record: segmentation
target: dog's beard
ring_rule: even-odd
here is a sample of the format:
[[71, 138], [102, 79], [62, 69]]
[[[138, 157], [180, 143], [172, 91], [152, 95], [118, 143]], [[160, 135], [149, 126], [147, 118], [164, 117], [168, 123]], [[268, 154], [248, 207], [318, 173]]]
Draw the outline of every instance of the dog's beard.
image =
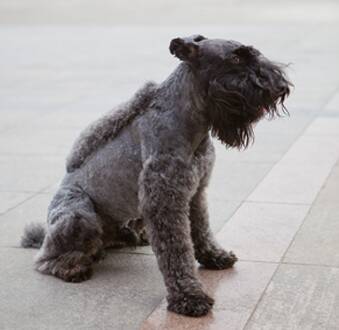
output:
[[254, 136], [252, 124], [256, 121], [258, 114], [249, 112], [247, 113], [242, 110], [245, 102], [241, 94], [231, 91], [226, 90], [220, 86], [216, 86], [216, 81], [214, 86], [209, 89], [209, 98], [210, 100], [208, 112], [209, 122], [211, 129], [212, 136], [216, 137], [223, 143], [229, 147], [246, 148]]
[[289, 87], [291, 85], [278, 65], [270, 64], [270, 66], [261, 70], [262, 76], [253, 75], [246, 77], [246, 82], [242, 81], [240, 86], [235, 89], [234, 81], [229, 84], [229, 80], [224, 82], [219, 80], [215, 80], [210, 83], [208, 91], [208, 118], [212, 135], [216, 137], [228, 147], [246, 148], [254, 139], [253, 125], [260, 119], [265, 116], [272, 118], [288, 112], [284, 105], [284, 101], [290, 92]]

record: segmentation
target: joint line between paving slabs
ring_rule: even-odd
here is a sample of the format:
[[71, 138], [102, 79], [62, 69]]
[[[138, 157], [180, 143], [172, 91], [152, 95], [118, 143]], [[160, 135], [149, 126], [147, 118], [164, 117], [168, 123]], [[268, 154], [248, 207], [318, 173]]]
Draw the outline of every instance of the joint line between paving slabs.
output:
[[[17, 204], [16, 205], [9, 208], [4, 212], [0, 213], [0, 217], [7, 214], [9, 212], [25, 203], [38, 195], [44, 193], [42, 192], [50, 186], [49, 184], [48, 186], [44, 186], [43, 188], [36, 192], [31, 191], [33, 192], [26, 191], [26, 192], [27, 193], [31, 193], [33, 194], [29, 196], [22, 201]], [[5, 191], [0, 191], [1, 192], [7, 192]], [[21, 192], [25, 192], [25, 191], [18, 191]]]
[[[321, 187], [317, 193], [311, 204], [309, 204], [309, 208], [306, 213], [303, 220], [298, 228], [295, 233], [293, 237], [277, 265], [277, 266], [273, 274], [269, 280], [262, 293], [254, 308], [251, 313], [244, 326], [243, 328], [245, 330], [257, 309], [265, 294], [269, 285], [270, 285], [275, 275], [279, 269], [282, 264], [293, 264], [291, 263], [284, 263], [283, 261], [288, 251], [295, 240], [295, 239], [297, 235], [300, 231], [306, 220], [311, 210], [314, 203], [318, 197], [323, 187], [326, 183], [332, 171], [334, 166], [333, 166], [326, 177]], [[310, 266], [314, 266], [312, 265], [307, 265]], [[335, 267], [333, 268], [337, 268], [339, 267]]]

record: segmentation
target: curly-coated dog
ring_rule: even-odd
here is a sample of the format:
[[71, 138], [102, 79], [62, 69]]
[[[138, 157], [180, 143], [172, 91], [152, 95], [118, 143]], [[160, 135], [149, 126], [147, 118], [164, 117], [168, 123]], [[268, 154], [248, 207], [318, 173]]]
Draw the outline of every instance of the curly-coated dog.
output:
[[271, 117], [285, 111], [283, 103], [290, 91], [290, 84], [282, 66], [271, 62], [253, 47], [243, 45], [238, 42], [207, 38], [199, 36], [172, 39], [169, 51], [182, 61], [172, 74], [161, 84], [148, 83], [129, 101], [92, 124], [83, 132], [75, 143], [67, 161], [67, 172], [59, 189], [49, 206], [47, 231], [38, 225], [27, 227], [21, 243], [25, 247], [42, 245], [36, 259], [37, 270], [45, 274], [51, 274], [66, 281], [77, 282], [88, 279], [92, 272], [93, 263], [100, 258], [103, 249], [126, 242], [141, 244], [144, 240], [142, 231], [144, 225], [168, 291], [168, 309], [181, 314], [199, 316], [206, 314], [213, 306], [213, 299], [205, 293], [197, 277], [195, 260], [208, 269], [224, 269], [232, 266], [237, 259], [235, 255], [222, 249], [215, 240], [209, 226], [206, 198], [206, 190], [214, 161], [214, 151], [209, 132], [228, 147], [242, 148], [247, 146], [253, 138], [253, 124], [265, 116]]

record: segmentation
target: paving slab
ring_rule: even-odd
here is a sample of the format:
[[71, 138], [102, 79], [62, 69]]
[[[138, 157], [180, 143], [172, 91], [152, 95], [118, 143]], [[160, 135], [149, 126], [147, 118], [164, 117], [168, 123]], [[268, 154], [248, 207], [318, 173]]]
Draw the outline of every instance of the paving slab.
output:
[[339, 267], [339, 243], [338, 239], [339, 235], [339, 208], [338, 210], [339, 200], [338, 188], [339, 180], [339, 166], [336, 165], [319, 194], [302, 226], [298, 232], [291, 246], [288, 250], [284, 259], [285, 262], [294, 263], [312, 264], [317, 265], [326, 265]]
[[64, 157], [49, 155], [3, 155], [0, 154], [0, 171], [1, 175], [0, 186], [0, 191], [9, 192], [38, 192], [59, 181], [63, 176], [65, 172], [65, 161]]
[[[38, 0], [32, 1], [31, 5], [26, 7], [19, 11], [12, 10], [21, 3], [15, 0], [11, 6], [7, 5], [7, 1], [3, 1], [1, 9], [1, 24], [23, 23], [27, 25], [48, 24], [89, 24], [120, 25], [124, 24], [137, 25], [170, 25], [174, 22], [178, 25], [187, 25], [198, 23], [202, 25], [212, 24], [239, 23], [247, 24], [251, 22], [259, 24], [263, 22], [274, 24], [281, 22], [297, 23], [310, 21], [318, 23], [337, 20], [338, 5], [332, 1], [324, 1], [324, 3], [299, 1], [299, 2], [287, 1], [283, 4], [277, 3], [273, 6], [268, 6], [267, 0], [255, 4], [249, 1], [239, 1], [236, 6], [231, 6], [234, 2], [230, 0], [225, 1], [223, 6], [216, 0], [206, 3], [199, 3], [199, 6], [192, 6], [192, 2], [173, 3], [167, 0], [157, 1], [153, 0], [143, 4], [129, 5], [121, 2], [115, 3], [109, 3], [100, 0], [96, 5], [87, 0], [80, 6], [78, 2], [72, 1], [66, 4], [46, 4]], [[152, 21], [148, 15], [140, 15], [141, 11], [152, 13]], [[68, 14], [71, 7], [76, 11], [73, 15]], [[308, 10], [304, 10], [306, 3]], [[257, 10], [260, 4], [261, 11]], [[190, 10], [190, 15], [185, 14]], [[202, 10], [205, 15], [200, 15]], [[162, 14], [165, 10], [167, 15]], [[257, 15], [252, 14], [257, 11]]]
[[290, 134], [268, 134], [256, 131], [255, 132], [255, 138], [254, 143], [244, 150], [228, 149], [224, 146], [217, 144], [216, 147], [218, 154], [218, 161], [222, 161], [226, 164], [230, 162], [263, 163], [274, 164], [282, 157], [302, 131], [302, 124], [299, 127], [299, 132], [292, 132], [292, 128], [289, 130]]
[[339, 319], [339, 268], [293, 265], [280, 265], [278, 269], [258, 306], [245, 329], [276, 330], [294, 330], [319, 329], [334, 330], [338, 329]]
[[208, 190], [211, 197], [219, 200], [240, 201], [244, 200], [253, 190], [257, 185], [266, 175], [272, 167], [274, 163], [264, 163], [248, 162], [234, 161], [234, 162], [219, 160], [222, 157], [219, 152], [216, 157], [216, 162], [213, 171]]
[[74, 141], [80, 132], [80, 129], [65, 129], [61, 126], [54, 126], [54, 129], [43, 127], [35, 128], [33, 124], [28, 127], [25, 127], [19, 130], [15, 128], [6, 131], [6, 135], [1, 137], [0, 144], [0, 154], [11, 155], [49, 155], [65, 157], [71, 148]]
[[33, 269], [33, 256], [37, 251], [13, 248], [0, 248], [0, 261], [1, 265], [0, 283], [4, 284], [0, 291], [0, 328], [5, 330], [20, 329], [66, 329], [114, 329], [118, 330], [125, 329], [133, 330], [138, 328], [144, 317], [150, 313], [156, 304], [160, 302], [165, 292], [155, 260], [154, 256], [118, 254], [110, 254], [101, 264], [97, 265], [92, 279], [88, 281], [77, 284], [66, 283], [53, 277], [40, 274]]
[[338, 136], [339, 134], [339, 110], [338, 112], [338, 116], [334, 117], [335, 116], [324, 116], [318, 117], [316, 123], [312, 124], [305, 132], [306, 135], [321, 136]]
[[[251, 201], [286, 203], [312, 203], [339, 156], [339, 138], [331, 136], [309, 136], [305, 134], [292, 146], [277, 165], [275, 165], [265, 179], [247, 199]], [[317, 127], [319, 135], [319, 125], [317, 119], [311, 124], [310, 130], [314, 124]]]
[[324, 108], [324, 111], [332, 113], [339, 113], [339, 91], [337, 91], [330, 99]]
[[[61, 110], [52, 112], [42, 118], [38, 118], [32, 125], [34, 128], [41, 129], [45, 128], [54, 130], [56, 126], [63, 130], [73, 130], [75, 135], [81, 130], [85, 129], [88, 125], [97, 119], [103, 114], [107, 112], [113, 108], [114, 104], [114, 100], [110, 100], [107, 104], [100, 104], [98, 97], [95, 97], [96, 105], [92, 104], [90, 101], [86, 102], [76, 102], [71, 105], [63, 107]], [[69, 141], [69, 150], [73, 141]], [[79, 111], [79, 108], [82, 108], [82, 111]], [[86, 103], [86, 107], [84, 106]]]
[[1, 135], [3, 131], [11, 129], [18, 126], [19, 125], [26, 124], [31, 121], [38, 117], [41, 117], [47, 112], [43, 110], [41, 111], [34, 109], [36, 110], [23, 109], [19, 110], [7, 109], [0, 104], [0, 112], [1, 116], [0, 129], [0, 133]]
[[18, 206], [8, 211], [7, 213], [0, 215], [0, 246], [5, 247], [20, 247], [20, 240], [25, 226], [33, 222], [41, 223], [45, 224], [47, 215], [47, 209], [52, 197], [52, 194], [36, 194], [30, 197], [25, 201]]
[[209, 219], [211, 228], [213, 233], [217, 233], [225, 224], [231, 217], [242, 203], [238, 201], [229, 201], [210, 197], [208, 200]]
[[[8, 70], [9, 62], [4, 59], [4, 66], [6, 66], [9, 73], [7, 77], [3, 77], [1, 83], [5, 81], [14, 86], [6, 87], [2, 87], [0, 94], [1, 97], [0, 102], [0, 112], [6, 111], [22, 113], [29, 112], [47, 113], [55, 110], [74, 101], [78, 97], [74, 93], [70, 94], [65, 91], [62, 93], [57, 93], [53, 88], [53, 86], [49, 89], [45, 87], [51, 77], [46, 77], [46, 80], [41, 82], [35, 89], [33, 88], [22, 87], [20, 86], [28, 81], [32, 84], [29, 77], [23, 80], [21, 75], [16, 78], [13, 72], [16, 69]], [[25, 116], [24, 115], [19, 117], [14, 118], [16, 123], [20, 123]], [[1, 67], [3, 73], [6, 67]], [[18, 64], [14, 62], [13, 65]]]
[[239, 258], [247, 260], [273, 262], [279, 262], [292, 241], [296, 232], [302, 223], [309, 209], [309, 205], [295, 205], [267, 203], [253, 203], [245, 202], [217, 234], [218, 241], [225, 249], [234, 251]]
[[32, 193], [28, 193], [10, 192], [0, 192], [0, 215], [20, 204], [32, 195]]
[[166, 302], [164, 301], [158, 307], [141, 326], [141, 330], [173, 330], [188, 330], [192, 329], [199, 330], [207, 329], [220, 330], [235, 330], [242, 329], [259, 299], [277, 266], [276, 264], [262, 263], [240, 262], [232, 269], [221, 271], [200, 271], [199, 275], [208, 293], [215, 298], [216, 303], [213, 309], [213, 312], [202, 318], [193, 318], [177, 315], [166, 310]]
[[[338, 154], [337, 150], [339, 145], [339, 133], [335, 137], [331, 131], [335, 120], [331, 121], [331, 124], [324, 125], [322, 120], [317, 118], [304, 133], [302, 137], [296, 141], [292, 148], [289, 149], [282, 160], [281, 164], [285, 165], [293, 162], [297, 166], [304, 165], [306, 169], [309, 164], [316, 165], [329, 164], [333, 166], [337, 160]], [[338, 124], [339, 120], [335, 123]]]

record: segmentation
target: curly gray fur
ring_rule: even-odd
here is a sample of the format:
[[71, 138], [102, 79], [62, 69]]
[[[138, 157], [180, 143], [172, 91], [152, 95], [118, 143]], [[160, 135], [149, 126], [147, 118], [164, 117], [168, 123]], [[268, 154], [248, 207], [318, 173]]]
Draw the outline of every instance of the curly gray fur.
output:
[[75, 142], [69, 155], [66, 162], [66, 168], [67, 172], [71, 172], [80, 167], [92, 153], [110, 140], [115, 138], [123, 128], [127, 126], [135, 117], [141, 114], [148, 109], [148, 106], [153, 96], [156, 84], [149, 82], [141, 89], [136, 93], [132, 100], [114, 109], [93, 123], [81, 133], [79, 137]]
[[42, 245], [44, 238], [46, 234], [46, 230], [44, 226], [41, 224], [37, 223], [33, 223], [31, 224], [30, 224], [25, 227], [23, 235], [21, 239], [21, 246], [25, 248], [40, 248]]
[[[209, 226], [206, 191], [214, 162], [214, 148], [209, 134], [210, 130], [229, 147], [246, 146], [254, 123], [267, 114], [272, 115], [277, 114], [277, 103], [282, 102], [289, 91], [289, 84], [281, 68], [272, 64], [251, 47], [244, 46], [237, 42], [193, 36], [185, 39], [177, 38], [170, 43], [170, 52], [183, 61], [165, 81], [158, 85], [151, 83], [147, 85], [115, 113], [111, 112], [86, 129], [75, 143], [67, 162], [67, 172], [49, 207], [46, 234], [35, 263], [38, 271], [72, 282], [78, 282], [91, 278], [94, 262], [101, 259], [105, 248], [146, 242], [142, 237], [144, 224], [168, 292], [168, 308], [177, 313], [194, 316], [204, 315], [212, 308], [213, 299], [207, 295], [197, 277], [195, 260], [208, 269], [224, 269], [233, 266], [237, 259], [233, 252], [227, 252], [217, 244]], [[32, 246], [41, 242], [42, 232], [32, 227], [26, 231], [22, 246]]]

